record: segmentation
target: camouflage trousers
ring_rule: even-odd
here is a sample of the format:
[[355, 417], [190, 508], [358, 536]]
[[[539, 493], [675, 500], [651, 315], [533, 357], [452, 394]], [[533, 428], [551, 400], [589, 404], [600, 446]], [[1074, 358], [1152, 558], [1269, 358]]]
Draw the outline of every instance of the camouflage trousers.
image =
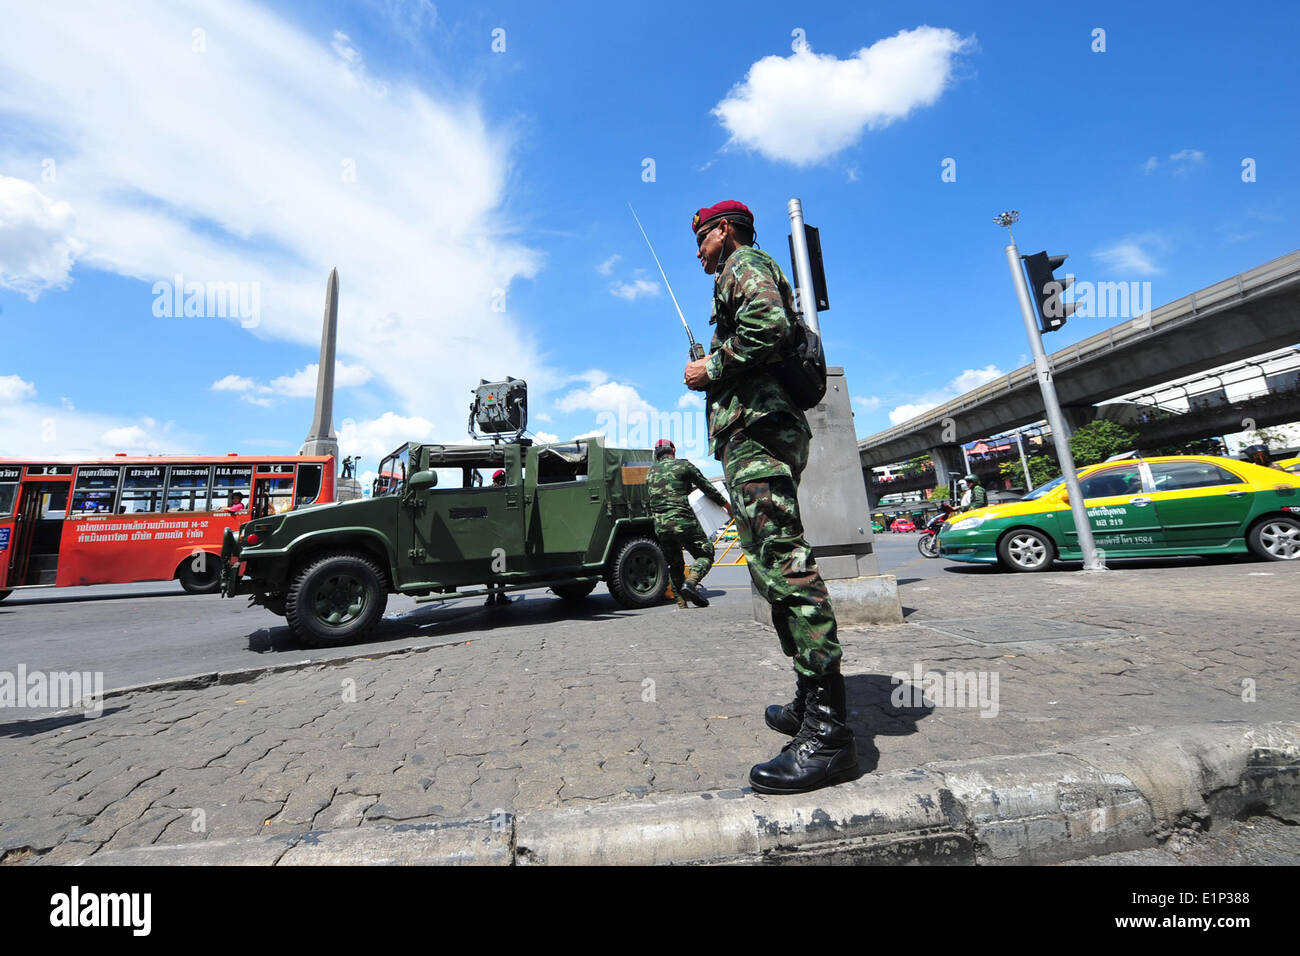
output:
[[753, 584], [772, 607], [772, 621], [785, 654], [793, 658], [795, 671], [806, 676], [819, 676], [836, 671], [841, 657], [835, 616], [825, 583], [818, 570], [800, 520], [797, 497], [798, 479], [807, 463], [809, 439], [800, 422], [786, 415], [771, 415], [750, 426], [731, 431], [717, 446], [732, 504], [739, 541], [745, 553]]
[[697, 522], [692, 526], [679, 526], [670, 531], [656, 533], [667, 563], [670, 582], [675, 594], [680, 594], [685, 575], [685, 567], [682, 555], [683, 551], [689, 552], [695, 559], [691, 567], [692, 572], [698, 572], [697, 579], [702, 579], [712, 567], [716, 549]]

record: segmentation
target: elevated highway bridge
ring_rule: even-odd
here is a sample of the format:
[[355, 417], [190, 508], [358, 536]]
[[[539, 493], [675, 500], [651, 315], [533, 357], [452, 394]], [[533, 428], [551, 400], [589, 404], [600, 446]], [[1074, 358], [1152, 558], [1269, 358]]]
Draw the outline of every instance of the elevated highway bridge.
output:
[[[1231, 362], [1300, 342], [1300, 251], [1296, 251], [1105, 330], [1049, 356], [1057, 391], [1068, 427], [1077, 428], [1096, 418], [1095, 403], [1149, 388]], [[926, 454], [934, 460], [938, 485], [963, 468], [960, 444], [1043, 420], [1045, 412], [1034, 366], [1027, 365], [897, 426], [858, 441], [861, 464], [869, 480], [871, 468]]]

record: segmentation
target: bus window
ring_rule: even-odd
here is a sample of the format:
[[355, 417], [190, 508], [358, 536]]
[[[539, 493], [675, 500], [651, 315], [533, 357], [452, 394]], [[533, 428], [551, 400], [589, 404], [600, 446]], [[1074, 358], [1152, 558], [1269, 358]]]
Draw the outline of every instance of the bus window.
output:
[[158, 512], [162, 510], [164, 482], [164, 468], [157, 466], [133, 466], [126, 469], [119, 509], [119, 513], [132, 514], [137, 513]]
[[11, 515], [16, 497], [17, 483], [5, 483], [0, 485], [0, 518], [7, 517]]
[[262, 517], [274, 514], [281, 514], [290, 510], [293, 505], [293, 477], [275, 478], [266, 478], [259, 476], [257, 480], [256, 494], [252, 513], [254, 517]]
[[183, 466], [177, 465], [170, 468], [167, 496], [167, 512], [183, 512], [206, 511], [208, 504], [210, 470], [209, 466]]
[[319, 464], [303, 464], [298, 466], [296, 501], [299, 506], [309, 505], [315, 502], [320, 495], [323, 466]]
[[241, 466], [219, 465], [214, 468], [214, 474], [211, 507], [213, 511], [229, 508], [233, 494], [240, 493], [246, 509], [251, 496], [252, 466]]
[[115, 467], [78, 467], [70, 514], [111, 514], [116, 512], [118, 486], [122, 469]]

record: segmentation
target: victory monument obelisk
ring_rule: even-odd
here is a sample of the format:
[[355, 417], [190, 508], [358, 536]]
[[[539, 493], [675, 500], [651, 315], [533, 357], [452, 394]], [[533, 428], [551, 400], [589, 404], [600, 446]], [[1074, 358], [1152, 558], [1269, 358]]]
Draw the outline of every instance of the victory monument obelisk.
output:
[[[332, 426], [335, 356], [338, 308], [338, 273], [335, 267], [328, 277], [314, 415], [310, 431], [300, 451], [300, 455], [333, 455], [337, 465], [339, 449], [336, 435]], [[336, 499], [342, 501], [360, 497], [360, 484], [353, 478], [346, 479], [336, 478]]]

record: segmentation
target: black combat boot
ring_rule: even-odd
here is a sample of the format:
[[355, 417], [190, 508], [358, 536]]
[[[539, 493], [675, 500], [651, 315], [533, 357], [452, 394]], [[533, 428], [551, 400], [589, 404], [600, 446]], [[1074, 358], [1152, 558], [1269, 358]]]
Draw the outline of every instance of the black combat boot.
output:
[[685, 580], [681, 588], [681, 594], [687, 598], [698, 607], [705, 607], [709, 606], [709, 602], [698, 589], [699, 579], [697, 572], [692, 571]]
[[809, 678], [796, 671], [797, 685], [794, 699], [787, 705], [771, 705], [766, 708], [765, 721], [769, 728], [788, 736], [795, 736], [802, 726], [805, 713], [805, 697], [810, 689]]
[[857, 774], [858, 768], [855, 739], [846, 722], [847, 713], [843, 676], [838, 672], [808, 679], [810, 689], [806, 697], [804, 721], [799, 731], [776, 758], [766, 763], [754, 766], [750, 772], [750, 783], [757, 792], [778, 794], [803, 793], [846, 780]]

